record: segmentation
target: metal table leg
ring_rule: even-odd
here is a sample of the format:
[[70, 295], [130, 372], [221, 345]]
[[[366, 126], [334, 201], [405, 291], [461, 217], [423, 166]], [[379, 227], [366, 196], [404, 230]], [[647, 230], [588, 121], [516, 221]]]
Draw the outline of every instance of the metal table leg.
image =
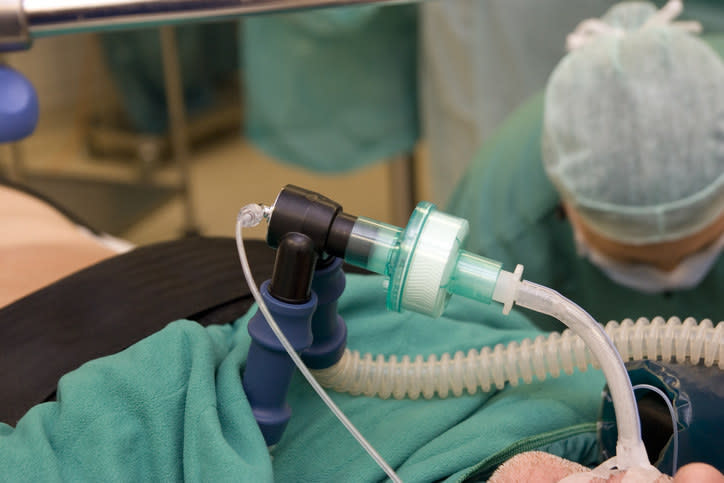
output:
[[190, 152], [183, 92], [183, 83], [181, 75], [175, 31], [173, 26], [165, 26], [160, 28], [161, 49], [168, 117], [173, 157], [180, 174], [181, 182], [180, 189], [184, 205], [184, 232], [186, 236], [192, 236], [200, 234], [196, 219], [191, 189]]
[[415, 156], [413, 152], [398, 159], [388, 164], [389, 167], [388, 172], [390, 184], [390, 197], [392, 222], [400, 226], [405, 226], [418, 200], [418, 196], [416, 186], [416, 175]]

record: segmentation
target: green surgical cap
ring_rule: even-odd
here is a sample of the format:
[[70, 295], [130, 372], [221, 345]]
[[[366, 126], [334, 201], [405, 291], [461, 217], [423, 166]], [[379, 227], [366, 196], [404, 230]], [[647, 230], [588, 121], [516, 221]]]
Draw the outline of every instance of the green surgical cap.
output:
[[724, 213], [724, 66], [719, 56], [704, 42], [671, 23], [647, 22], [656, 12], [654, 5], [643, 3], [623, 3], [612, 8], [602, 19], [612, 30], [594, 36], [588, 43], [568, 54], [559, 64], [550, 77], [545, 96], [543, 136], [543, 159], [546, 172], [560, 192], [563, 199], [572, 205], [591, 229], [611, 239], [632, 244], [644, 244], [679, 239], [703, 229]]

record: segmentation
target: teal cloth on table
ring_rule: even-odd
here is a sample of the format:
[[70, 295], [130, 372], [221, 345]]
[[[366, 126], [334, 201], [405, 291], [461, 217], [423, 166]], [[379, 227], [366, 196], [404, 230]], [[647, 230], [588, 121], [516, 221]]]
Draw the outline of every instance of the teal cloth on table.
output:
[[249, 17], [243, 21], [241, 47], [245, 113], [245, 134], [250, 141], [277, 160], [310, 169], [327, 172], [344, 172], [411, 151], [418, 137], [416, 40], [417, 34], [417, 8], [414, 4], [388, 7], [361, 6]]
[[[246, 328], [249, 314], [232, 325], [205, 328], [191, 321], [178, 321], [119, 354], [92, 361], [61, 378], [57, 400], [31, 408], [15, 428], [0, 424], [0, 464], [3, 479], [14, 481], [170, 481], [379, 481], [385, 477], [297, 373], [292, 380], [288, 399], [293, 416], [271, 459], [242, 389], [240, 378], [250, 341]], [[545, 448], [586, 464], [596, 464], [595, 426], [604, 379], [599, 370], [585, 372], [488, 393], [429, 400], [385, 400], [332, 393], [332, 397], [366, 437], [406, 481], [462, 480], [466, 475], [488, 470], [502, 458], [526, 449]], [[444, 317], [433, 320], [413, 313], [386, 313], [381, 277], [348, 276], [348, 286], [340, 302], [340, 312], [349, 324], [349, 348], [376, 353], [417, 355], [480, 348], [540, 334], [522, 314], [501, 315], [500, 308], [454, 297]]]
[[[577, 253], [571, 225], [561, 214], [559, 194], [544, 173], [541, 151], [541, 134], [543, 115], [543, 96], [539, 93], [514, 112], [483, 147], [472, 163], [447, 206], [448, 212], [467, 219], [471, 223], [467, 249], [504, 263], [503, 269], [513, 270], [518, 263], [524, 266], [523, 278], [553, 288], [582, 307], [601, 323], [629, 318], [664, 316], [694, 317], [699, 320], [710, 317], [715, 323], [724, 318], [724, 257], [720, 257], [703, 281], [694, 289], [652, 294], [641, 293], [614, 283], [599, 269]], [[561, 328], [540, 314], [531, 314], [531, 319], [546, 329]], [[710, 44], [720, 52], [724, 44], [721, 37], [709, 39]]]

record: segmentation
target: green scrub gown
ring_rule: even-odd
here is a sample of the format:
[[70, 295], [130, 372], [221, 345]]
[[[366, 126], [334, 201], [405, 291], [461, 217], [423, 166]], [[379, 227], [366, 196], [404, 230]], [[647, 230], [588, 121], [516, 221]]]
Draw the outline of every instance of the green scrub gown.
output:
[[[709, 318], [715, 323], [724, 319], [724, 258], [720, 257], [705, 279], [694, 289], [652, 294], [641, 293], [613, 282], [598, 268], [577, 254], [571, 225], [562, 213], [558, 194], [544, 172], [541, 156], [541, 137], [543, 98], [540, 94], [533, 97], [513, 114], [484, 146], [469, 168], [450, 201], [448, 211], [469, 220], [471, 229], [467, 249], [504, 263], [503, 268], [512, 271], [518, 263], [525, 266], [522, 278], [553, 288], [582, 307], [601, 323], [629, 318], [664, 316], [693, 317], [699, 320]], [[547, 316], [533, 313], [532, 318], [540, 326], [547, 329], [560, 329], [560, 325]], [[715, 47], [722, 43], [717, 39]]]

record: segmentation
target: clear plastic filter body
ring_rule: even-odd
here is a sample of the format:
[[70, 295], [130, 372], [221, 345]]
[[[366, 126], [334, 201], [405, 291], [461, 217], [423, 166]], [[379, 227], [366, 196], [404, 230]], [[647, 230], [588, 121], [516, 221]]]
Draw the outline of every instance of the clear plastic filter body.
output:
[[357, 218], [345, 252], [345, 259], [348, 263], [386, 276], [389, 280], [387, 306], [390, 310], [401, 311], [407, 309], [436, 317], [441, 314], [452, 294], [457, 294], [490, 304], [501, 268], [501, 264], [461, 249], [469, 232], [468, 221], [440, 212], [432, 203], [422, 202], [417, 206], [404, 230], [393, 226], [363, 217]]
[[491, 302], [491, 298], [495, 288], [501, 268], [500, 263], [466, 251], [460, 251], [449, 285], [449, 292], [487, 303]]
[[392, 271], [391, 265], [396, 261], [402, 229], [397, 227], [364, 217], [358, 217], [354, 225], [345, 253], [346, 262], [373, 272], [389, 276]]

